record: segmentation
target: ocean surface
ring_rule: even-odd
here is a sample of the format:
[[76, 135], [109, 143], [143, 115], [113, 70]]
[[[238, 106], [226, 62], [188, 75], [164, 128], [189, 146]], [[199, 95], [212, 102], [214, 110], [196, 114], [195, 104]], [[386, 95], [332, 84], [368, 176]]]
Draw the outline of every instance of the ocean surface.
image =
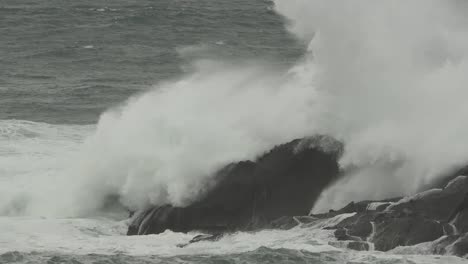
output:
[[[265, 0], [112, 0], [89, 0], [73, 1], [51, 0], [1, 0], [0, 5], [0, 263], [387, 263], [466, 263], [461, 258], [425, 255], [424, 246], [387, 253], [350, 251], [333, 244], [332, 233], [313, 227], [299, 227], [289, 231], [267, 230], [254, 233], [237, 233], [228, 235], [216, 242], [200, 242], [181, 249], [176, 245], [189, 241], [196, 233], [183, 234], [167, 231], [163, 234], [140, 237], [126, 237], [127, 216], [117, 211], [97, 213], [92, 204], [94, 199], [78, 196], [86, 213], [74, 213], [75, 203], [67, 203], [66, 210], [56, 204], [69, 198], [75, 193], [104, 186], [96, 191], [114, 190], [112, 178], [104, 178], [92, 185], [79, 185], [81, 175], [90, 175], [87, 180], [109, 172], [105, 165], [114, 166], [127, 158], [116, 154], [122, 148], [132, 153], [140, 149], [145, 153], [151, 152], [144, 148], [130, 148], [124, 144], [132, 140], [132, 146], [145, 146], [144, 136], [141, 144], [125, 134], [113, 134], [126, 130], [125, 125], [107, 128], [107, 116], [101, 115], [110, 109], [118, 109], [130, 99], [155, 90], [164, 83], [180, 79], [204, 60], [233, 63], [255, 61], [279, 69], [286, 69], [300, 60], [306, 51], [307, 43], [300, 40], [286, 29], [289, 21], [274, 11], [273, 2]], [[87, 170], [69, 171], [82, 163], [75, 162], [96, 152], [88, 149], [95, 138], [115, 139], [119, 146], [114, 148], [104, 145], [96, 155], [85, 162]], [[126, 180], [121, 192], [138, 192]], [[149, 115], [153, 108], [143, 111], [128, 115], [136, 117]], [[96, 132], [99, 121], [107, 134]], [[181, 140], [176, 133], [169, 136], [170, 140]], [[122, 122], [130, 127], [137, 126], [138, 122]], [[145, 103], [152, 105], [164, 104], [157, 100]], [[228, 75], [225, 81], [237, 80], [235, 76]], [[111, 157], [118, 162], [110, 163], [103, 157]], [[148, 135], [157, 134], [158, 130], [149, 130]], [[156, 107], [154, 111], [166, 111], [163, 107]], [[138, 197], [128, 203], [144, 200]], [[202, 135], [206, 130], [195, 130]]]
[[292, 35], [286, 32], [283, 19], [274, 12], [270, 1], [224, 0], [217, 1], [211, 0], [192, 1], [188, 0], [135, 1], [131, 0], [103, 1], [51, 1], [5, 0], [0, 3], [0, 47], [0, 119], [14, 119], [57, 124], [94, 124], [103, 111], [127, 99], [130, 95], [143, 91], [163, 80], [177, 77], [183, 72], [183, 68], [193, 57], [242, 60], [250, 58], [263, 59], [280, 64], [288, 64], [297, 59], [304, 51], [304, 45], [299, 44]]

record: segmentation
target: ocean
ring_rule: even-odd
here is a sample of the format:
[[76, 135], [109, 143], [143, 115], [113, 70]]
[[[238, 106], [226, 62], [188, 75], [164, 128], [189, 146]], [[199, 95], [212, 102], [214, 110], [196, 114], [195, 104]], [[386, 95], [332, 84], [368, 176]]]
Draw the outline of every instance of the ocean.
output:
[[130, 96], [148, 89], [159, 82], [176, 77], [183, 73], [183, 67], [195, 56], [205, 58], [236, 59], [260, 58], [280, 64], [292, 63], [304, 53], [304, 48], [283, 26], [284, 20], [272, 11], [272, 3], [268, 1], [174, 1], [168, 0], [156, 1], [11, 1], [7, 0], [0, 3], [1, 34], [0, 45], [1, 71], [0, 88], [0, 116], [2, 120], [13, 119], [56, 124], [94, 124], [103, 111], [124, 101]]
[[[313, 227], [228, 234], [216, 242], [201, 242], [179, 249], [178, 244], [187, 242], [198, 233], [185, 234], [168, 231], [158, 235], [126, 237], [128, 214], [121, 208], [110, 208], [105, 204], [108, 198], [118, 194], [126, 208], [139, 209], [149, 204], [168, 203], [183, 205], [191, 201], [201, 192], [209, 174], [227, 162], [252, 158], [275, 145], [319, 131], [314, 114], [303, 115], [316, 100], [316, 92], [308, 88], [313, 76], [308, 57], [310, 34], [300, 35], [307, 27], [294, 28], [288, 12], [281, 14], [270, 0], [91, 0], [74, 1], [52, 0], [1, 0], [0, 5], [0, 263], [426, 263], [466, 263], [462, 258], [428, 255], [423, 246], [395, 250], [391, 252], [359, 252], [334, 246], [332, 232]], [[346, 105], [336, 102], [341, 113], [348, 113]], [[353, 127], [342, 125], [346, 131], [361, 132]], [[343, 98], [356, 103], [346, 92]], [[324, 59], [333, 54], [325, 52]]]

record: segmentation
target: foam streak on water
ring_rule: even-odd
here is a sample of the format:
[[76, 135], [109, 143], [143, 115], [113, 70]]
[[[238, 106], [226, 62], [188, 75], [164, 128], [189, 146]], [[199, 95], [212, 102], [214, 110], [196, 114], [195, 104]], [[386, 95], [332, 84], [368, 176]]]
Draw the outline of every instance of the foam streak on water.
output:
[[[237, 257], [247, 257], [252, 250], [260, 255], [270, 256], [279, 250], [287, 249], [288, 254], [294, 254], [288, 257], [314, 253], [325, 263], [346, 263], [346, 261], [356, 261], [366, 263], [409, 263], [453, 263], [463, 263], [462, 259], [451, 257], [422, 256], [412, 255], [407, 252], [403, 255], [388, 254], [376, 252], [358, 252], [335, 248], [328, 245], [328, 241], [333, 241], [333, 231], [318, 229], [314, 227], [304, 228], [295, 228], [291, 230], [266, 230], [253, 233], [240, 232], [228, 235], [215, 242], [199, 242], [180, 249], [176, 244], [187, 243], [196, 233], [183, 234], [167, 231], [159, 235], [125, 237], [126, 222], [118, 222], [101, 219], [47, 219], [2, 217], [0, 221], [0, 254], [13, 254], [8, 252], [16, 251], [27, 252], [42, 252], [28, 257], [37, 258], [44, 256], [73, 256], [86, 259], [86, 255], [93, 254], [112, 256], [125, 255], [127, 261], [134, 261], [139, 259], [143, 256], [158, 256], [158, 258], [187, 258], [186, 263], [199, 263], [195, 260], [201, 257], [224, 255], [228, 261], [238, 253]], [[259, 247], [274, 250], [266, 252], [258, 251]], [[99, 259], [101, 257], [95, 256], [91, 260]], [[273, 257], [270, 263], [276, 263]], [[279, 257], [278, 263], [283, 263]]]

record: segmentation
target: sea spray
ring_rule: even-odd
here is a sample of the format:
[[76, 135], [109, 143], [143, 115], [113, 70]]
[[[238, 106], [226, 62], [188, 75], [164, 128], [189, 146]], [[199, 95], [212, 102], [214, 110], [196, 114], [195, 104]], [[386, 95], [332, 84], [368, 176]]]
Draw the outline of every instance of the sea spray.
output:
[[323, 133], [342, 140], [345, 145], [345, 151], [340, 163], [343, 170], [352, 172], [322, 195], [313, 211], [317, 212], [340, 207], [352, 200], [388, 198], [392, 196], [412, 193], [420, 187], [446, 171], [468, 163], [468, 151], [464, 144], [468, 139], [468, 127], [465, 121], [468, 111], [468, 107], [464, 100], [467, 94], [468, 77], [466, 73], [468, 69], [468, 24], [465, 14], [467, 4], [462, 1], [423, 0], [401, 1], [367, 1], [275, 0], [277, 11], [290, 19], [290, 30], [306, 41], [310, 41], [309, 64], [316, 65], [315, 83], [322, 112], [316, 124]]
[[[95, 132], [87, 141], [74, 166], [67, 172], [74, 182], [64, 189], [69, 195], [59, 201], [54, 201], [55, 206], [66, 211], [73, 203], [74, 215], [82, 215], [98, 210], [109, 195], [117, 195], [124, 206], [131, 210], [141, 209], [149, 205], [171, 204], [181, 207], [192, 202], [213, 185], [211, 179], [217, 170], [231, 162], [255, 158], [275, 145], [312, 134], [314, 126], [311, 108], [314, 104], [315, 92], [310, 86], [296, 83], [298, 72], [293, 70], [288, 72], [280, 71], [269, 66], [247, 63], [240, 65], [217, 63], [205, 61], [196, 64], [194, 72], [180, 79], [157, 85], [153, 90], [134, 97], [121, 107], [110, 110], [102, 115]], [[51, 199], [57, 194], [50, 193]]]
[[332, 136], [344, 142], [345, 151], [340, 163], [344, 172], [353, 171], [322, 194], [314, 211], [339, 207], [352, 200], [385, 198], [414, 192], [420, 185], [433, 179], [445, 171], [464, 164], [468, 159], [468, 150], [462, 143], [468, 141], [468, 127], [464, 122], [468, 109], [465, 101], [468, 64], [466, 59], [468, 52], [467, 19], [461, 14], [461, 1], [368, 1], [275, 0], [276, 10], [290, 20], [291, 31], [310, 44], [308, 54], [288, 71], [256, 62], [243, 63], [207, 62], [195, 63], [194, 71], [176, 80], [158, 84], [148, 92], [135, 96], [121, 106], [109, 110], [102, 115], [96, 129], [67, 168], [53, 176], [37, 181], [54, 183], [44, 188], [38, 185], [29, 193], [22, 214], [53, 214], [69, 216], [88, 214], [100, 209], [109, 197], [119, 197], [120, 203], [133, 210], [159, 204], [185, 205], [195, 200], [213, 184], [211, 177], [215, 171], [230, 162], [253, 158], [277, 144], [318, 133]]

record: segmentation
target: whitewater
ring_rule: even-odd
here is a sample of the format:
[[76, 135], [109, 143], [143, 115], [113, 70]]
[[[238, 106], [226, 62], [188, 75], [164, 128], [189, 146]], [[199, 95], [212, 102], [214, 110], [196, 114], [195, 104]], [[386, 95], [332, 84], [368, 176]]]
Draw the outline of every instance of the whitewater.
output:
[[[69, 262], [92, 263], [96, 260], [129, 263], [216, 263], [221, 260], [231, 263], [350, 263], [467, 263], [462, 258], [429, 255], [429, 244], [395, 249], [390, 252], [357, 252], [342, 248], [335, 240], [331, 231], [319, 229], [329, 223], [297, 227], [291, 230], [269, 230], [229, 234], [214, 242], [199, 242], [180, 249], [177, 245], [186, 243], [198, 233], [185, 234], [168, 231], [158, 235], [126, 237], [129, 211], [167, 203], [178, 206], [190, 204], [210, 187], [210, 176], [229, 162], [254, 158], [276, 145], [313, 134], [328, 134], [344, 142], [346, 150], [339, 164], [344, 169], [353, 168], [352, 173], [323, 192], [313, 211], [318, 212], [340, 207], [353, 200], [378, 199], [411, 194], [443, 173], [467, 163], [468, 151], [459, 143], [468, 141], [467, 127], [462, 123], [468, 112], [465, 101], [468, 47], [467, 22], [463, 12], [466, 5], [458, 1], [361, 1], [357, 3], [310, 0], [276, 0], [271, 9], [286, 18], [288, 29], [309, 48], [292, 66], [272, 65], [267, 59], [231, 60], [212, 60], [209, 49], [225, 44], [217, 40], [212, 44], [181, 46], [176, 52], [187, 61], [182, 74], [159, 81], [149, 89], [133, 93], [130, 98], [104, 110], [95, 124], [57, 124], [12, 118], [0, 119], [0, 262]], [[119, 12], [108, 7], [91, 12]], [[84, 44], [86, 51], [95, 47]]]
[[[333, 226], [350, 215], [345, 215], [309, 226], [300, 226], [290, 230], [266, 230], [252, 233], [242, 232], [227, 235], [215, 242], [199, 242], [180, 249], [178, 245], [186, 243], [199, 233], [193, 232], [187, 234], [168, 231], [158, 235], [136, 236], [126, 236], [128, 221], [126, 212], [112, 209], [107, 212], [103, 211], [87, 217], [55, 217], [36, 215], [12, 216], [27, 205], [25, 192], [35, 188], [41, 189], [48, 188], [50, 193], [63, 186], [54, 184], [54, 178], [67, 168], [74, 160], [85, 140], [95, 132], [96, 126], [67, 126], [25, 121], [8, 121], [1, 124], [9, 128], [2, 131], [2, 146], [8, 146], [1, 155], [2, 167], [2, 175], [10, 175], [15, 177], [2, 177], [3, 201], [10, 201], [10, 207], [5, 207], [0, 218], [0, 260], [5, 263], [16, 262], [20, 263], [56, 261], [90, 263], [97, 260], [130, 263], [144, 263], [158, 261], [162, 263], [176, 263], [182, 261], [197, 263], [215, 262], [222, 259], [232, 263], [241, 263], [248, 260], [257, 263], [271, 263], [265, 258], [269, 256], [279, 262], [304, 263], [346, 263], [350, 261], [369, 263], [465, 263], [465, 260], [455, 257], [431, 256], [427, 246], [396, 249], [391, 253], [375, 252], [357, 252], [342, 248], [333, 236], [333, 231], [320, 229], [327, 226]], [[48, 178], [52, 180], [46, 182], [34, 181], [33, 177]], [[15, 201], [6, 200], [14, 194], [18, 195]], [[9, 195], [8, 190], [16, 191]]]

